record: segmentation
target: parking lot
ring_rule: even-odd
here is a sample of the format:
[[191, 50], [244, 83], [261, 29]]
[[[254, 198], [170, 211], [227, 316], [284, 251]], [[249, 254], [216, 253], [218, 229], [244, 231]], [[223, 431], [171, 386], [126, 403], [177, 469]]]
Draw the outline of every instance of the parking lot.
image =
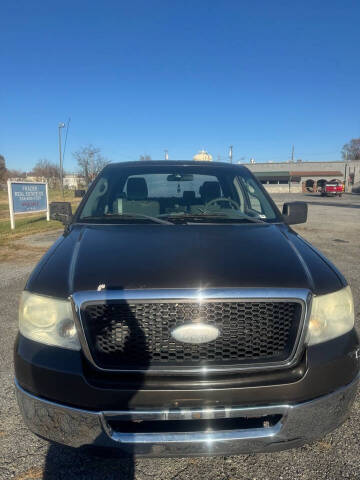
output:
[[[0, 406], [0, 479], [33, 480], [83, 479], [120, 480], [143, 479], [190, 480], [281, 479], [360, 479], [360, 432], [358, 418], [360, 411], [360, 396], [358, 395], [352, 415], [342, 427], [318, 442], [299, 449], [270, 454], [245, 455], [236, 457], [122, 460], [94, 457], [49, 443], [32, 435], [23, 424], [15, 401], [13, 381], [12, 350], [17, 328], [17, 309], [18, 299], [32, 265], [30, 261], [25, 265], [7, 263], [1, 264], [0, 287], [0, 373], [1, 377]], [[303, 200], [309, 204], [308, 222], [295, 228], [297, 232], [311, 242], [331, 259], [348, 279], [354, 293], [357, 325], [360, 321], [360, 196], [347, 194], [340, 198], [323, 198], [318, 195], [278, 194], [272, 196], [280, 207], [284, 201]]]

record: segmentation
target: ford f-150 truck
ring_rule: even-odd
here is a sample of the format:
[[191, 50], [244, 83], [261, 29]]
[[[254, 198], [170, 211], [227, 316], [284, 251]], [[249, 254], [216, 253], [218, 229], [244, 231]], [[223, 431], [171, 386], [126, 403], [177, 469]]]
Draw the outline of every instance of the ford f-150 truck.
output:
[[114, 448], [131, 455], [156, 456], [223, 455], [249, 452], [268, 452], [295, 447], [317, 439], [340, 425], [347, 417], [356, 392], [359, 370], [359, 341], [354, 325], [354, 309], [351, 290], [341, 273], [318, 251], [288, 226], [307, 221], [307, 204], [300, 202], [284, 203], [282, 215], [259, 181], [243, 166], [208, 162], [143, 161], [108, 165], [91, 185], [73, 216], [70, 203], [56, 202], [51, 205], [51, 217], [65, 223], [64, 232], [45, 255], [30, 275], [21, 298], [19, 313], [19, 331], [15, 346], [15, 379], [18, 403], [25, 422], [34, 433], [49, 440], [75, 447], [93, 446]]

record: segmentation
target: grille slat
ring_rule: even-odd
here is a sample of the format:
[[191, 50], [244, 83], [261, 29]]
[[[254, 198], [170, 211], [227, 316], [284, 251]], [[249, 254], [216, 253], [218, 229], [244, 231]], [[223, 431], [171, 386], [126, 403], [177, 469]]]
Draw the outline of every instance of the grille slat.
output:
[[[282, 362], [288, 359], [294, 349], [301, 318], [301, 306], [298, 302], [282, 301], [214, 301], [201, 303], [195, 302], [139, 302], [109, 301], [107, 303], [89, 302], [80, 311], [85, 334], [92, 357], [97, 365], [106, 369], [147, 369], [151, 367], [190, 367], [206, 365], [211, 367], [219, 366], [264, 363], [269, 362]], [[197, 321], [216, 326], [221, 332], [219, 338], [212, 342], [198, 345], [179, 343], [172, 338], [171, 331], [176, 327]]]

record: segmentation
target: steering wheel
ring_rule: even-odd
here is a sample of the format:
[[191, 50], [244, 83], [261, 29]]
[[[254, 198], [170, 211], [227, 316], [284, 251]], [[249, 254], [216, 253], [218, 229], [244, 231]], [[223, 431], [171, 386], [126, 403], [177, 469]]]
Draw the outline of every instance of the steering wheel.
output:
[[220, 204], [226, 202], [231, 205], [233, 209], [238, 210], [240, 210], [240, 208], [238, 204], [232, 198], [226, 197], [220, 197], [213, 199], [206, 203], [204, 207], [205, 211], [206, 210], [213, 205], [218, 204]]

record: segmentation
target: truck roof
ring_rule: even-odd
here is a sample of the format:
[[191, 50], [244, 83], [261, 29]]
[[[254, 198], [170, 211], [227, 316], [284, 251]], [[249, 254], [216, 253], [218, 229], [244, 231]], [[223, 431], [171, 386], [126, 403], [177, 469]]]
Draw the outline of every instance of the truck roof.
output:
[[172, 166], [186, 166], [207, 167], [214, 167], [232, 169], [248, 170], [245, 166], [237, 164], [233, 164], [222, 162], [214, 162], [186, 160], [137, 160], [139, 161], [119, 162], [109, 164], [104, 168], [109, 169], [116, 169], [126, 167], [163, 166], [161, 167]]

